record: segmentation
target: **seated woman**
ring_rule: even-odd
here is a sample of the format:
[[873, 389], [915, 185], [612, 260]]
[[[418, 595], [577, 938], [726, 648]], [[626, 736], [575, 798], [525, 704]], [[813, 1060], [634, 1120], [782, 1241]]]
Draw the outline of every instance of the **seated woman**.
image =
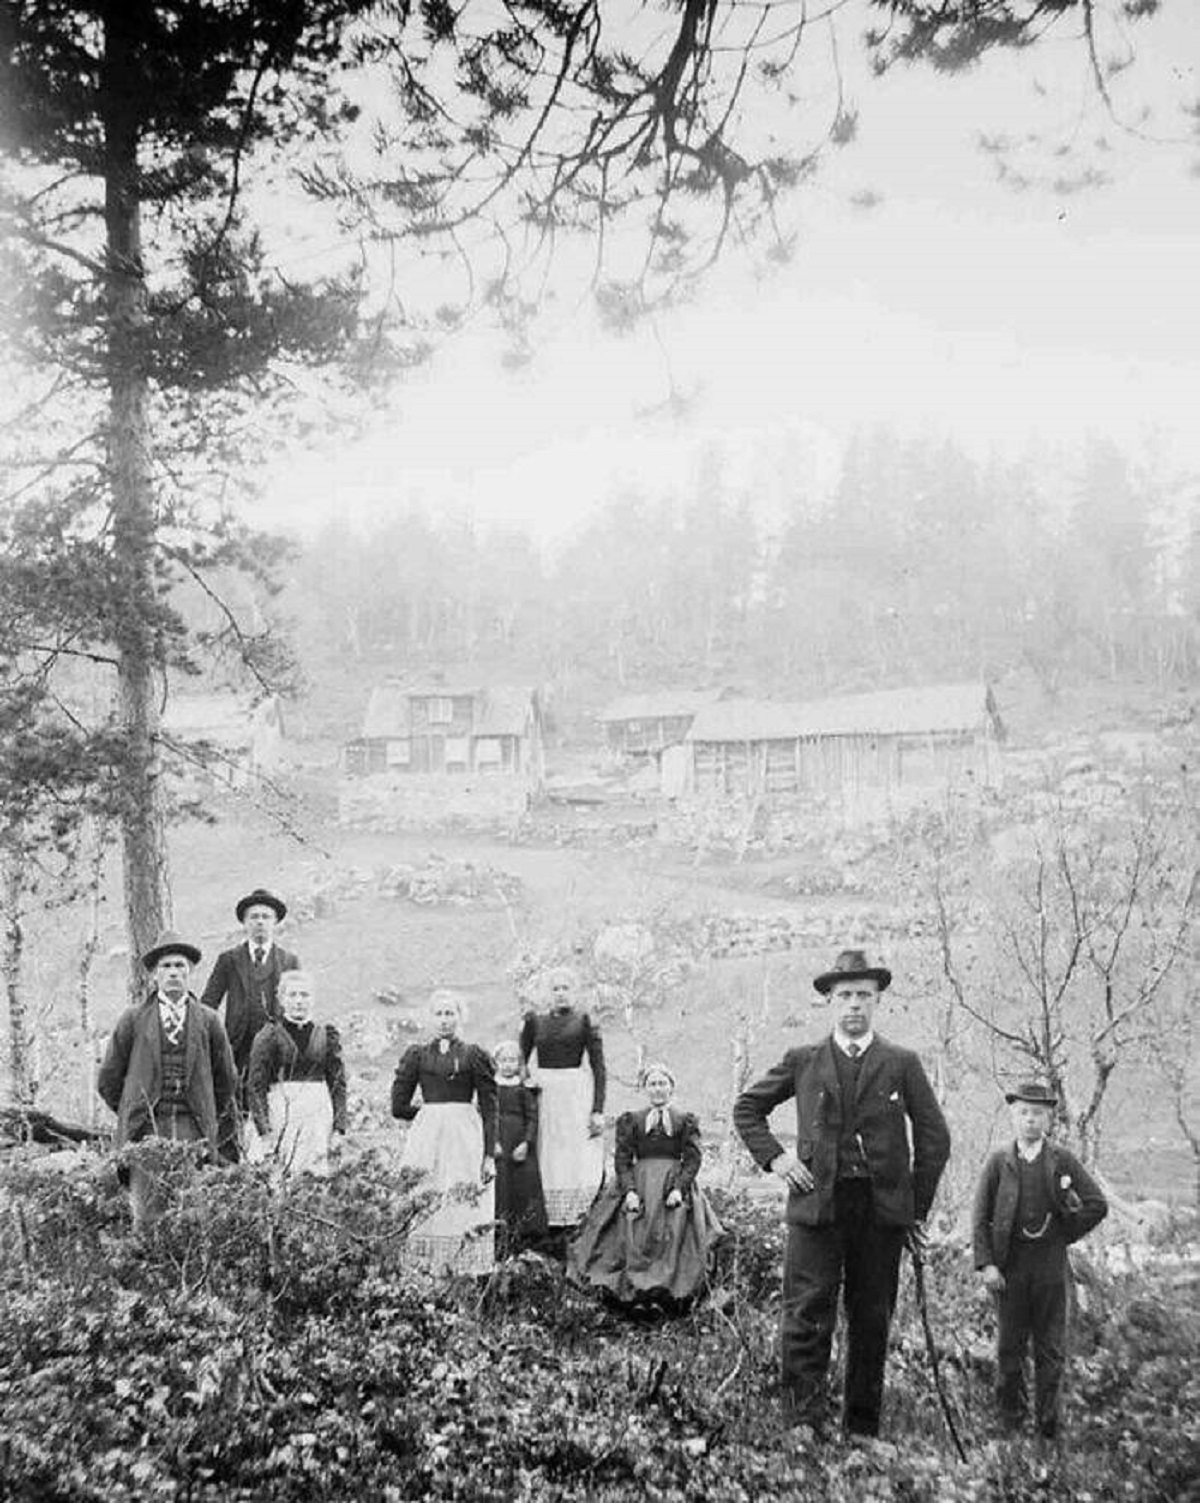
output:
[[346, 1079], [339, 1033], [333, 1024], [312, 1022], [314, 983], [309, 972], [295, 970], [282, 973], [277, 992], [282, 1021], [268, 1023], [258, 1032], [251, 1047], [248, 1070], [248, 1102], [265, 1151], [287, 1172], [327, 1173], [332, 1134], [346, 1132]]
[[568, 1267], [576, 1277], [626, 1304], [681, 1303], [696, 1294], [705, 1281], [710, 1250], [724, 1232], [695, 1179], [701, 1162], [699, 1119], [670, 1105], [676, 1080], [665, 1064], [647, 1066], [641, 1077], [649, 1108], [622, 1114], [616, 1124], [615, 1176], [598, 1195], [568, 1250]]
[[547, 1233], [547, 1219], [536, 1152], [539, 1114], [538, 1093], [522, 1080], [520, 1050], [515, 1041], [507, 1040], [497, 1046], [493, 1055], [496, 1073], [497, 1122], [495, 1202], [499, 1257], [512, 1256], [542, 1241]]
[[[413, 1260], [435, 1272], [488, 1273], [494, 1266], [493, 1201], [496, 1095], [492, 1062], [484, 1050], [461, 1039], [464, 1010], [461, 998], [447, 990], [437, 990], [430, 1001], [435, 1036], [428, 1042], [408, 1048], [399, 1062], [392, 1085], [391, 1108], [393, 1117], [412, 1123], [402, 1155], [402, 1166], [426, 1172], [430, 1188], [443, 1192], [442, 1203], [412, 1228], [407, 1245]], [[419, 1108], [412, 1099], [419, 1089], [421, 1100]]]

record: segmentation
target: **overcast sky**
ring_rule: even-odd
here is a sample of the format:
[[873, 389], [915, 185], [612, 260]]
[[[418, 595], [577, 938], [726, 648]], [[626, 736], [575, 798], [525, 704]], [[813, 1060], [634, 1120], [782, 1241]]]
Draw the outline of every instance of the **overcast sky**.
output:
[[[799, 235], [795, 258], [764, 283], [733, 253], [694, 304], [620, 339], [597, 331], [586, 306], [552, 316], [531, 364], [514, 374], [500, 365], [498, 342], [481, 329], [461, 336], [412, 377], [365, 438], [284, 461], [270, 479], [266, 520], [364, 519], [413, 502], [468, 511], [482, 523], [514, 521], [552, 543], [623, 482], [658, 491], [684, 485], [704, 452], [720, 454], [730, 480], [770, 493], [784, 470], [818, 492], [834, 482], [844, 438], [854, 426], [882, 421], [909, 432], [951, 435], [976, 452], [1020, 452], [1033, 440], [1070, 446], [1093, 430], [1166, 464], [1200, 466], [1200, 296], [1200, 141], [1188, 142], [1178, 102], [1200, 100], [1200, 27], [1191, 0], [1172, 0], [1161, 19], [1131, 30], [1138, 60], [1111, 83], [1121, 118], [1135, 124], [1143, 104], [1155, 109], [1139, 136], [1113, 123], [1090, 93], [1083, 51], [1065, 41], [951, 80], [920, 70], [872, 81], [854, 58], [853, 28], [846, 28], [841, 49], [860, 126], [857, 140], [828, 158], [816, 183], [798, 190], [788, 208]], [[979, 133], [1017, 136], [1048, 127], [1076, 148], [1061, 164], [1039, 147], [1017, 162], [1049, 175], [1091, 162], [1112, 174], [1110, 184], [1072, 193], [1044, 184], [1018, 192], [998, 181], [993, 160], [977, 145]], [[664, 407], [672, 383], [690, 399], [682, 416]], [[865, 189], [881, 197], [876, 208], [855, 208], [850, 199]]]

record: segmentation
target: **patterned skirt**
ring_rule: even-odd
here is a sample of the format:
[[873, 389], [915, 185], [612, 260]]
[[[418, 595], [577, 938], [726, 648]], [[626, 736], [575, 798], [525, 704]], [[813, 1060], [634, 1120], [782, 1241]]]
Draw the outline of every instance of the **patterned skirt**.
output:
[[409, 1130], [402, 1157], [402, 1166], [426, 1173], [428, 1188], [442, 1192], [442, 1202], [412, 1227], [406, 1245], [412, 1263], [437, 1273], [486, 1274], [494, 1268], [494, 1200], [492, 1183], [482, 1183], [483, 1133], [479, 1111], [473, 1103], [446, 1102], [423, 1105]]
[[537, 1069], [533, 1078], [541, 1092], [537, 1152], [548, 1225], [553, 1226], [574, 1226], [585, 1213], [604, 1178], [604, 1137], [588, 1135], [594, 1086], [590, 1068], [583, 1065], [573, 1068]]

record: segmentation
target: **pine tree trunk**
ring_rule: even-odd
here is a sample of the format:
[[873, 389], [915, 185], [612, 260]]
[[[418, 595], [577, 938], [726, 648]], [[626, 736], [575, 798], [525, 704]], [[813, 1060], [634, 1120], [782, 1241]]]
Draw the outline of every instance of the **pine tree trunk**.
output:
[[113, 552], [122, 605], [116, 624], [120, 721], [126, 740], [122, 780], [121, 819], [126, 917], [130, 949], [130, 996], [138, 992], [138, 958], [170, 920], [169, 872], [165, 835], [165, 799], [158, 746], [159, 710], [156, 680], [162, 662], [152, 614], [156, 603], [154, 564], [156, 514], [149, 445], [149, 383], [144, 349], [146, 288], [142, 259], [137, 104], [139, 89], [135, 61], [137, 19], [118, 5], [108, 13], [102, 86], [105, 129], [106, 294], [109, 415], [108, 455], [112, 493]]

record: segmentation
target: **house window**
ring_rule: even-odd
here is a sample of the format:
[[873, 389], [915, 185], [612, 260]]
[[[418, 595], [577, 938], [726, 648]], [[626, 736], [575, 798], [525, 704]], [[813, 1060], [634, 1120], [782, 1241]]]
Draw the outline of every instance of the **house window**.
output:
[[428, 719], [430, 724], [439, 725], [447, 725], [452, 723], [454, 718], [454, 707], [452, 698], [432, 698], [428, 703]]
[[408, 767], [411, 763], [411, 744], [408, 739], [388, 741], [386, 749], [386, 758], [388, 766]]
[[492, 771], [499, 770], [502, 765], [502, 749], [500, 740], [496, 738], [482, 738], [476, 742], [475, 747], [476, 767], [478, 771]]
[[467, 770], [469, 766], [469, 737], [447, 737], [445, 743], [445, 765], [447, 770]]

